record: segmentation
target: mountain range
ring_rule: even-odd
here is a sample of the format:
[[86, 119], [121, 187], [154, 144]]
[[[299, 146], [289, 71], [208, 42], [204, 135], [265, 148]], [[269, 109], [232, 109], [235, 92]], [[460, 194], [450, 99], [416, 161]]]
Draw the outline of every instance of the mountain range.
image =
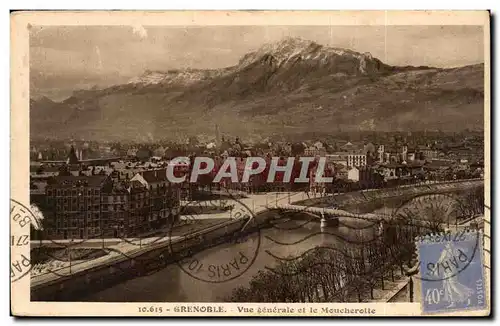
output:
[[480, 64], [456, 68], [402, 67], [387, 65], [368, 53], [359, 53], [351, 50], [328, 47], [304, 39], [288, 38], [279, 42], [266, 45], [242, 57], [237, 65], [221, 69], [191, 69], [160, 71], [148, 71], [126, 83], [100, 89], [78, 90], [62, 102], [55, 102], [45, 97], [30, 100], [30, 128], [32, 137], [78, 138], [111, 140], [176, 139], [196, 135], [213, 135], [216, 123], [222, 133], [256, 139], [278, 134], [293, 135], [314, 131], [325, 133], [343, 131], [401, 131], [430, 130], [459, 131], [467, 128], [482, 130], [484, 122], [484, 65]]

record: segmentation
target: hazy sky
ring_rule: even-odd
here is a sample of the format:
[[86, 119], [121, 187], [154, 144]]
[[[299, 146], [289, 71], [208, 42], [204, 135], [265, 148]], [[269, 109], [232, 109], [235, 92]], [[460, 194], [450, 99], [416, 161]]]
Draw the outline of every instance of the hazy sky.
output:
[[200, 68], [216, 68], [234, 65], [243, 55], [260, 47], [265, 43], [274, 42], [289, 36], [312, 40], [324, 45], [351, 49], [360, 52], [369, 52], [385, 63], [393, 65], [424, 65], [440, 67], [453, 67], [484, 62], [482, 26], [294, 26], [258, 26], [160, 27], [138, 25], [134, 26], [90, 27], [33, 27], [30, 41], [31, 79], [32, 91], [46, 95], [55, 94], [73, 89], [84, 88], [96, 84], [101, 86], [125, 81], [134, 76], [139, 75], [145, 70], [164, 70], [187, 67]]

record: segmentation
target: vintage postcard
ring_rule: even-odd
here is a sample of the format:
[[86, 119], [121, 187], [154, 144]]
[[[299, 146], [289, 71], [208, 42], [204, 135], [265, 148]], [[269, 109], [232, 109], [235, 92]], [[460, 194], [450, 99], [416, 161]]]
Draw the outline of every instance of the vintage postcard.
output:
[[12, 12], [11, 21], [11, 196], [10, 200], [11, 310], [14, 316], [331, 316], [489, 316], [491, 299], [490, 280], [490, 14], [486, 11], [179, 11], [173, 12], [111, 11]]

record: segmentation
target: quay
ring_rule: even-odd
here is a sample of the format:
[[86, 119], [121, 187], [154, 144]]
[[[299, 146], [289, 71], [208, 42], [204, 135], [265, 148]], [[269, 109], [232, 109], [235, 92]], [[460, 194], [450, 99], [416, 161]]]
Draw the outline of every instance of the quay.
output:
[[[32, 241], [32, 248], [46, 246], [55, 248], [106, 249], [108, 255], [85, 261], [74, 261], [58, 269], [31, 276], [31, 301], [56, 300], [75, 300], [89, 292], [95, 292], [136, 277], [146, 275], [193, 254], [232, 240], [236, 234], [242, 236], [255, 232], [257, 228], [265, 228], [274, 220], [280, 217], [279, 210], [309, 210], [321, 217], [321, 213], [329, 217], [343, 217], [379, 220], [385, 216], [374, 214], [356, 214], [343, 210], [318, 207], [304, 207], [304, 202], [311, 200], [320, 201], [331, 200], [332, 194], [317, 194], [312, 198], [302, 192], [295, 193], [272, 193], [252, 195], [237, 200], [252, 210], [254, 223], [245, 230], [245, 234], [239, 231], [247, 224], [249, 218], [227, 219], [229, 213], [201, 214], [200, 220], [225, 216], [226, 220], [186, 234], [171, 236], [125, 239], [96, 239], [83, 241], [61, 240], [45, 242]], [[481, 186], [483, 180], [465, 180], [463, 181], [419, 186], [418, 192], [423, 193], [439, 190], [452, 192], [463, 188]], [[415, 193], [415, 188], [402, 188], [400, 194]], [[393, 189], [370, 190], [370, 196], [377, 196], [377, 192], [392, 191]], [[340, 198], [342, 194], [334, 197]]]

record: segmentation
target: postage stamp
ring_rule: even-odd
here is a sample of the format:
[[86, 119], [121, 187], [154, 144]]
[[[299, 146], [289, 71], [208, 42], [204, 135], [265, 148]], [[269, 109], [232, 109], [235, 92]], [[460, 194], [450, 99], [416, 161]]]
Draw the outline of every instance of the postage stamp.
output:
[[420, 262], [421, 286], [421, 300], [423, 313], [432, 313], [469, 310], [480, 310], [486, 308], [488, 302], [486, 297], [482, 248], [482, 236], [480, 232], [469, 231], [471, 232], [461, 232], [438, 234], [426, 236], [417, 241], [417, 245]]
[[[330, 271], [337, 275], [344, 274], [343, 278], [338, 276], [338, 283], [348, 279], [355, 284], [355, 280], [372, 291], [356, 285], [354, 289], [338, 289], [335, 284], [325, 283], [324, 287], [333, 287], [335, 295], [329, 300], [348, 301], [372, 300], [376, 297], [368, 292], [374, 292], [380, 284], [380, 275], [387, 277], [387, 281], [382, 281], [382, 287], [404, 282], [409, 276], [429, 281], [425, 276], [416, 275], [411, 271], [419, 264], [415, 252], [415, 237], [439, 232], [451, 232], [446, 228], [456, 228], [455, 238], [461, 239], [466, 232], [464, 225], [471, 221], [471, 204], [463, 199], [471, 199], [477, 188], [473, 187], [464, 190], [448, 189], [441, 185], [433, 186], [423, 184], [408, 188], [381, 189], [365, 194], [358, 192], [349, 192], [337, 195], [327, 194], [317, 195], [290, 205], [284, 205], [273, 225], [275, 232], [267, 233], [264, 238], [275, 246], [275, 250], [264, 250], [273, 260], [267, 267], [268, 271], [280, 277], [274, 276], [278, 282], [281, 278], [296, 277], [308, 282], [308, 273], [326, 274]], [[469, 256], [459, 272], [471, 263], [474, 256]], [[311, 297], [316, 296], [315, 292], [311, 291]], [[321, 295], [328, 296], [328, 292]]]

